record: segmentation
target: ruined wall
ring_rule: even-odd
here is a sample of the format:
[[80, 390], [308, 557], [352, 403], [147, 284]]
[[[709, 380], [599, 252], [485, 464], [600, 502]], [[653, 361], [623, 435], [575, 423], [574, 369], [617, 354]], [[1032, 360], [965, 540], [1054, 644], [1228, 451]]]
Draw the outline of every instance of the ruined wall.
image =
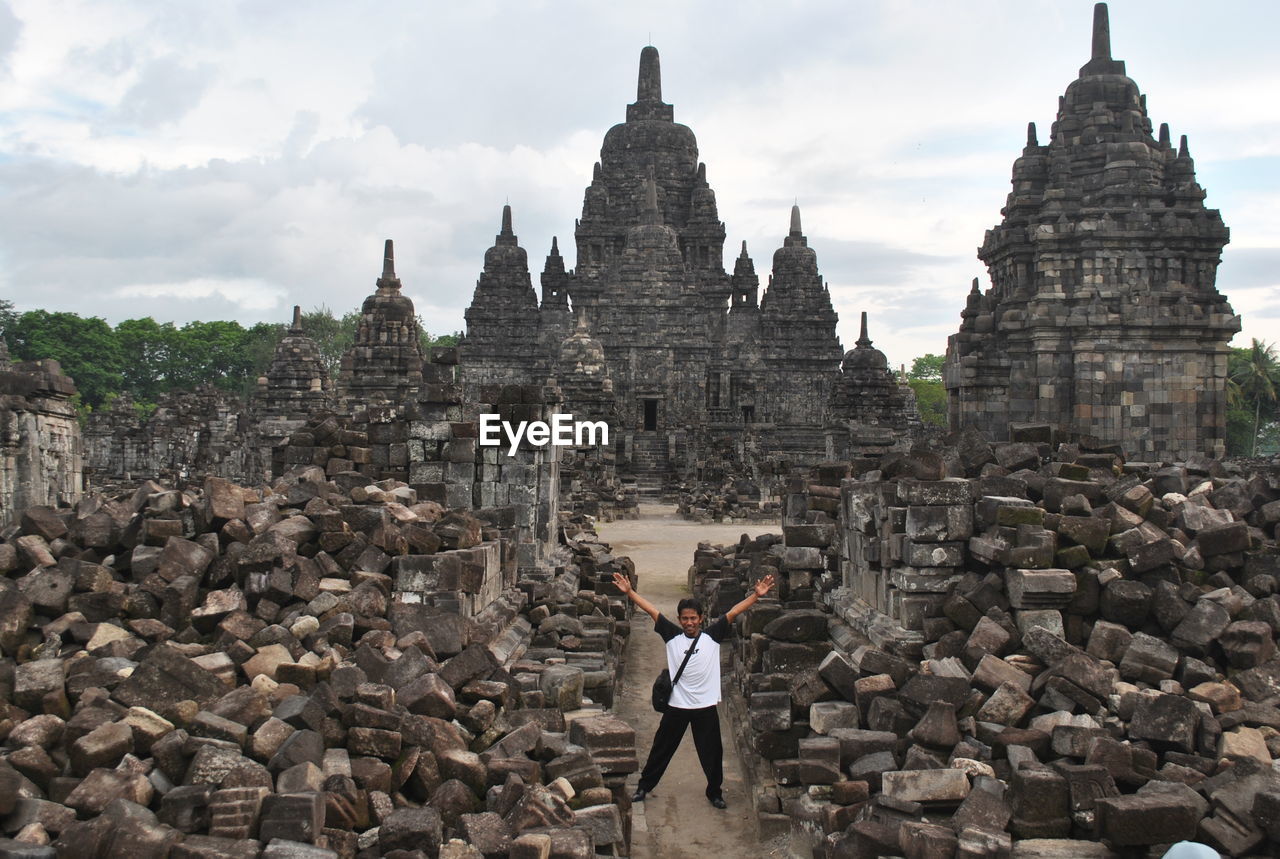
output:
[[949, 339], [945, 373], [951, 428], [975, 427], [1007, 440], [1011, 425], [1040, 421], [1123, 444], [1135, 455], [1179, 458], [1198, 453], [1224, 454], [1228, 341], [1240, 328], [1239, 319], [1215, 286], [1216, 270], [1229, 235], [1217, 210], [1206, 208], [1184, 135], [1176, 149], [1165, 124], [1154, 137], [1144, 98], [1120, 61], [1111, 59], [1106, 7], [1100, 4], [1095, 17], [1093, 56], [1063, 96], [1048, 143], [1041, 146], [1031, 125], [1026, 148], [1013, 166], [1013, 184], [1002, 223], [988, 232], [978, 254], [989, 270], [992, 287], [983, 293], [976, 282], [963, 312], [960, 331]]
[[788, 835], [793, 852], [833, 856], [993, 856], [1100, 857], [1162, 855], [1175, 840], [1199, 840], [1227, 856], [1272, 855], [1280, 844], [1274, 809], [1280, 797], [1279, 748], [1272, 730], [1280, 665], [1274, 640], [1280, 631], [1280, 470], [1243, 471], [1201, 457], [1180, 467], [1126, 462], [1116, 451], [1023, 442], [988, 444], [970, 434], [952, 448], [887, 455], [851, 477], [848, 466], [825, 466], [791, 488], [783, 532], [724, 547], [699, 547], [690, 570], [690, 588], [719, 613], [735, 603], [766, 572], [778, 578], [777, 590], [738, 620], [725, 708], [739, 740], [761, 837]]
[[479, 415], [488, 412], [508, 421], [548, 421], [559, 400], [558, 389], [539, 386], [505, 386], [480, 389], [492, 402], [468, 401], [458, 380], [457, 349], [435, 349], [423, 370], [428, 380], [411, 400], [399, 406], [377, 405], [360, 409], [350, 419], [337, 415], [318, 415], [275, 451], [275, 468], [280, 474], [299, 466], [316, 465], [334, 479], [351, 486], [390, 481], [405, 482], [419, 498], [451, 508], [481, 511], [507, 536], [515, 565], [531, 568], [550, 553], [557, 537], [559, 493], [558, 447], [533, 447], [525, 440], [511, 457], [505, 444], [495, 447], [479, 445]]
[[243, 402], [235, 395], [205, 384], [193, 392], [172, 392], [161, 397], [153, 414], [142, 420], [129, 396], [118, 397], [109, 407], [90, 414], [85, 431], [86, 462], [90, 483], [99, 486], [149, 477], [181, 485], [191, 482], [199, 483], [209, 474], [242, 481], [249, 477], [248, 466], [254, 455], [252, 435]]
[[71, 398], [75, 393], [74, 382], [62, 373], [58, 361], [48, 360], [11, 364], [0, 340], [0, 526], [10, 524], [27, 506], [71, 504], [79, 499], [83, 490], [84, 451], [78, 417]]

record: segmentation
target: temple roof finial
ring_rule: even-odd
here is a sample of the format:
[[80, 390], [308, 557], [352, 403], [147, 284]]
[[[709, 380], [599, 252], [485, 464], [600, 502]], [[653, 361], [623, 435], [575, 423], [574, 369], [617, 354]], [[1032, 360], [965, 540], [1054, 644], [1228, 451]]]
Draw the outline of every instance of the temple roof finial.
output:
[[972, 295], [980, 295], [980, 291], [979, 278], [975, 276], [972, 281], [971, 292]]
[[1180, 142], [1179, 146], [1178, 157], [1183, 158], [1190, 157], [1189, 152], [1188, 140], [1187, 135], [1184, 134], [1180, 136]]
[[501, 223], [500, 234], [504, 236], [509, 236], [513, 235], [512, 222], [512, 213], [510, 204], [506, 204], [503, 208]]
[[868, 348], [872, 346], [872, 342], [868, 335], [868, 315], [866, 311], [861, 312], [860, 336], [856, 343], [857, 348]]
[[743, 259], [748, 257], [747, 243], [744, 239], [741, 244], [741, 251], [740, 255]]
[[660, 103], [662, 101], [660, 64], [658, 50], [650, 45], [643, 48], [640, 57], [637, 93], [637, 103], [654, 102]]
[[300, 305], [295, 305], [293, 308], [293, 317], [291, 326], [291, 330], [301, 330], [303, 325], [302, 320], [302, 314]]
[[385, 239], [384, 251], [383, 279], [394, 280], [396, 277], [394, 266], [394, 248], [392, 239]]
[[1027, 137], [1026, 146], [1031, 147], [1038, 146], [1037, 130], [1035, 122], [1029, 122], [1027, 128]]
[[1094, 7], [1091, 59], [1112, 60], [1111, 49], [1108, 6], [1103, 2], [1097, 2]]
[[394, 251], [393, 240], [386, 238], [384, 248], [384, 256], [382, 273], [376, 282], [377, 288], [399, 289], [401, 284], [396, 274], [394, 264]]
[[801, 220], [800, 210], [797, 204], [793, 204], [790, 219], [790, 235], [797, 237], [802, 235]]
[[1170, 129], [1168, 123], [1161, 123], [1159, 130], [1159, 137], [1158, 139], [1161, 146], [1168, 148], [1170, 147]]
[[553, 236], [551, 247], [551, 255], [559, 255], [558, 242], [557, 237]]

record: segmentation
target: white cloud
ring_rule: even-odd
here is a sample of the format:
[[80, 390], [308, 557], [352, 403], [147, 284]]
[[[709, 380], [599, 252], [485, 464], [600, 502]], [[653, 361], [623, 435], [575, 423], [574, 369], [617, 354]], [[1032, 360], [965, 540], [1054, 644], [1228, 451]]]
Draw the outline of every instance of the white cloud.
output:
[[279, 285], [253, 278], [237, 279], [198, 278], [178, 283], [135, 284], [118, 287], [110, 291], [111, 298], [122, 299], [149, 298], [171, 298], [192, 302], [216, 296], [252, 311], [279, 311], [287, 291]]
[[[19, 302], [119, 319], [146, 314], [181, 322], [194, 318], [285, 321], [289, 305], [355, 308], [374, 286], [384, 237], [396, 238], [398, 272], [433, 332], [458, 329], [504, 201], [510, 200], [536, 283], [552, 234], [573, 265], [572, 230], [604, 133], [634, 97], [636, 57], [650, 35], [662, 51], [665, 97], [696, 134], [729, 236], [728, 264], [745, 238], [764, 280], [795, 198], [841, 317], [840, 337], [852, 344], [860, 310], [871, 311], [871, 336], [895, 365], [946, 346], [973, 276], [986, 274], [974, 250], [999, 217], [1028, 120], [1047, 138], [1057, 99], [1088, 56], [1091, 3], [906, 0], [887, 2], [592, 3], [460, 4], [382, 3], [372, 7], [330, 0], [305, 5], [250, 2], [189, 5], [96, 0], [18, 0], [11, 25], [0, 13], [0, 158], [0, 290]], [[1218, 283], [1250, 325], [1275, 304], [1275, 288], [1233, 252], [1280, 249], [1280, 104], [1270, 42], [1280, 12], [1268, 2], [1211, 7], [1186, 0], [1159, 5], [1112, 0], [1113, 50], [1149, 97], [1152, 118], [1190, 136], [1203, 183], [1234, 233]]]

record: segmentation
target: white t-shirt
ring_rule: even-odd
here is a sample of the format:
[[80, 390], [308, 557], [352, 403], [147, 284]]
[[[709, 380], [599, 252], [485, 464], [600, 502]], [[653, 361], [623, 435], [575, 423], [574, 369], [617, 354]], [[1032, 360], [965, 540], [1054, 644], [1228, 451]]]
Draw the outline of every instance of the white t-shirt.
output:
[[[670, 707], [682, 709], [699, 709], [717, 705], [721, 700], [720, 644], [732, 631], [726, 618], [722, 616], [705, 628], [697, 639], [695, 649], [673, 689], [669, 702]], [[682, 629], [660, 613], [655, 625], [655, 631], [665, 640], [668, 669], [673, 681], [687, 652], [696, 640], [685, 635]]]

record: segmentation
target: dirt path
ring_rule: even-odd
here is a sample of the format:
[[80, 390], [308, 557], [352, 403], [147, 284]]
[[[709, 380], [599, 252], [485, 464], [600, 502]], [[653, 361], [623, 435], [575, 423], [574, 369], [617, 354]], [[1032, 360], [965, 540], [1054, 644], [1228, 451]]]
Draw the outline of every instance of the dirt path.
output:
[[[709, 856], [754, 857], [770, 855], [756, 840], [750, 801], [739, 756], [722, 705], [721, 716], [727, 810], [715, 810], [704, 797], [706, 783], [689, 734], [685, 738], [656, 790], [634, 808], [632, 856], [636, 859], [704, 859]], [[631, 556], [636, 566], [640, 592], [669, 617], [674, 617], [677, 600], [688, 595], [687, 572], [699, 541], [721, 544], [735, 543], [744, 532], [752, 536], [781, 531], [778, 525], [702, 525], [678, 519], [671, 505], [640, 505], [641, 519], [599, 524], [600, 537], [611, 544], [615, 554]], [[616, 704], [617, 714], [636, 728], [638, 753], [643, 767], [660, 717], [650, 708], [649, 693], [653, 680], [665, 665], [663, 645], [648, 615], [637, 611], [633, 621], [622, 688]]]

